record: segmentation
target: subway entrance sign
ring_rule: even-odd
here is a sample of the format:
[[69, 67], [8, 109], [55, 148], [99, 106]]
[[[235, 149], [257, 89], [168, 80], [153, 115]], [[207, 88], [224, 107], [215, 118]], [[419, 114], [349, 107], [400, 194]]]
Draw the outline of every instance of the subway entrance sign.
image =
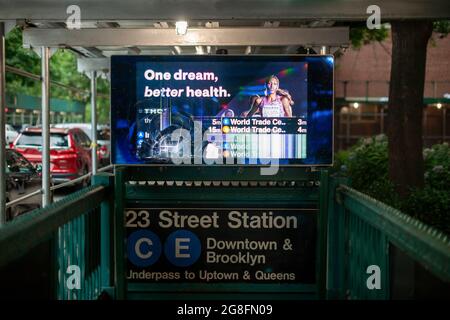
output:
[[116, 165], [115, 184], [115, 207], [116, 257], [124, 257], [115, 268], [119, 298], [182, 299], [188, 298], [209, 299], [289, 298], [296, 299], [320, 297], [325, 291], [325, 210], [319, 203], [325, 204], [326, 182], [321, 169], [333, 164], [333, 91], [334, 57], [330, 55], [256, 55], [228, 56], [222, 55], [184, 56], [112, 56], [111, 61], [111, 87], [112, 163]]
[[128, 208], [125, 211], [127, 242], [127, 268], [126, 277], [128, 282], [171, 283], [183, 282], [196, 283], [237, 283], [241, 282], [259, 284], [313, 284], [315, 280], [315, 270], [317, 209], [239, 208], [218, 209], [213, 208]]
[[259, 168], [223, 167], [193, 167], [189, 168], [178, 166], [154, 167], [127, 166], [116, 168], [115, 181], [115, 218], [117, 241], [115, 245], [116, 255], [120, 257], [114, 271], [118, 281], [116, 295], [125, 299], [160, 299], [171, 300], [198, 299], [314, 299], [320, 297], [325, 287], [324, 249], [325, 219], [326, 208], [320, 205], [320, 198], [327, 194], [321, 190], [327, 186], [326, 173], [321, 171], [308, 171], [304, 168], [281, 168], [277, 174], [272, 176], [260, 176]]

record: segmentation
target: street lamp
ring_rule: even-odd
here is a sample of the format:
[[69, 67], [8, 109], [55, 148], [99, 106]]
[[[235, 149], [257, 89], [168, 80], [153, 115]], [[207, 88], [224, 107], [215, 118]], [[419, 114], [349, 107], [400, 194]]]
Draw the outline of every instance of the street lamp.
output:
[[176, 30], [176, 34], [179, 35], [185, 35], [187, 32], [188, 25], [187, 21], [177, 21], [175, 24]]

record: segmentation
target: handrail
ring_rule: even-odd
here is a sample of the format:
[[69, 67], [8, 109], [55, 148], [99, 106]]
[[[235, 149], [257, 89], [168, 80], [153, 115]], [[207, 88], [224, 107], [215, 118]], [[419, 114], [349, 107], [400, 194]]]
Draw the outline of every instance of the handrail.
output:
[[60, 184], [56, 185], [50, 187], [50, 190], [53, 191], [64, 187], [73, 185], [91, 176], [92, 174], [92, 172], [90, 172], [86, 174], [77, 178]]
[[115, 165], [111, 164], [109, 165], [108, 165], [97, 170], [97, 171], [102, 172], [110, 170], [114, 168], [114, 166]]
[[440, 278], [445, 281], [450, 281], [450, 238], [440, 231], [425, 224], [387, 205], [349, 187], [345, 185], [340, 185], [337, 189], [338, 202], [341, 201], [345, 208], [374, 227], [387, 236], [390, 241]]
[[[83, 180], [92, 175], [92, 171], [87, 174], [79, 177], [73, 180], [68, 181], [57, 185], [52, 186], [50, 189], [52, 191], [68, 186], [78, 183], [78, 182]], [[31, 193], [16, 199], [7, 203], [6, 204], [6, 208], [8, 208], [29, 198], [39, 194], [42, 194], [42, 188]], [[110, 165], [103, 167], [98, 170], [100, 172], [109, 171], [107, 170], [113, 169], [114, 165]]]
[[[42, 80], [41, 79], [41, 76], [26, 71], [12, 66], [6, 65], [5, 70], [6, 68], [6, 72], [14, 73], [15, 74], [28, 78], [38, 81]], [[57, 86], [70, 90], [70, 91], [81, 92], [85, 94], [90, 95], [90, 91], [85, 89], [83, 89], [76, 87], [71, 86], [52, 80], [50, 80], [50, 84], [53, 85]], [[97, 93], [97, 96], [108, 97], [109, 99], [109, 95], [105, 94]]]
[[25, 215], [20, 216], [0, 228], [0, 266], [4, 265], [13, 260], [21, 256], [41, 242], [48, 238], [61, 226], [90, 210], [97, 208], [106, 195], [106, 187], [101, 185], [91, 186], [67, 196], [61, 200], [52, 204], [42, 209], [35, 210]]
[[34, 196], [42, 193], [42, 189], [38, 189], [33, 192], [21, 197], [11, 201], [7, 203], [6, 204], [6, 208], [8, 208], [27, 199]]
[[[75, 179], [56, 185], [51, 187], [50, 189], [51, 191], [55, 190], [68, 186], [75, 184], [91, 176], [92, 176], [92, 172], [90, 172], [86, 174]], [[96, 171], [101, 172], [107, 171], [113, 168], [113, 165], [109, 165], [104, 167], [103, 167]]]

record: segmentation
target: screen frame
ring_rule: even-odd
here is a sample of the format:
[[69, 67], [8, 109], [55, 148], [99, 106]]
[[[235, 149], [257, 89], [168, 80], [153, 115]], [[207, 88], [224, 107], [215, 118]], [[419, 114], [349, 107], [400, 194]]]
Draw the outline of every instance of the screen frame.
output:
[[[258, 54], [253, 56], [269, 58], [272, 57], [301, 57], [305, 58], [310, 57], [330, 57], [333, 59], [332, 70], [332, 77], [331, 82], [332, 88], [331, 111], [331, 163], [305, 164], [294, 163], [292, 164], [282, 164], [278, 163], [277, 166], [281, 168], [296, 168], [300, 167], [309, 168], [313, 167], [318, 168], [322, 167], [326, 168], [334, 166], [335, 150], [335, 118], [334, 114], [335, 110], [335, 58], [333, 54]], [[110, 141], [111, 149], [110, 158], [110, 162], [113, 166], [118, 167], [184, 167], [188, 168], [191, 167], [212, 168], [216, 169], [226, 167], [241, 167], [250, 169], [252, 168], [259, 169], [262, 167], [268, 167], [272, 165], [272, 162], [265, 164], [204, 164], [182, 164], [180, 165], [172, 163], [113, 163], [113, 150], [116, 146], [113, 146], [113, 134], [110, 134]], [[123, 55], [113, 55], [110, 59], [110, 72], [111, 70], [112, 60], [116, 57], [128, 57], [149, 58], [154, 57], [158, 58], [173, 57], [172, 55], [141, 55], [137, 56]], [[112, 76], [109, 84], [110, 90], [110, 113], [109, 118], [111, 129], [113, 129], [112, 116]], [[208, 56], [224, 57], [225, 56], [238, 58], [241, 57], [249, 58], [249, 55], [241, 54], [227, 54], [225, 55], [216, 54]], [[191, 54], [182, 54], [175, 57], [191, 58], [199, 59], [202, 56]]]

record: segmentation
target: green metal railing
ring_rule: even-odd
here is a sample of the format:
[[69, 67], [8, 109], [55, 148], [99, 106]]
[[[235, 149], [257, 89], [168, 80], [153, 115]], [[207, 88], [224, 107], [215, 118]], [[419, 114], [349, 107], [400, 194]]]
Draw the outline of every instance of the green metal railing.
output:
[[[267, 186], [241, 188], [241, 184], [258, 180], [256, 175], [248, 174], [237, 168], [224, 169], [226, 176], [216, 175], [216, 171], [192, 170], [184, 173], [175, 168], [117, 168], [115, 176], [105, 173], [93, 176], [93, 185], [70, 195], [47, 207], [19, 217], [0, 228], [0, 269], [31, 254], [38, 245], [47, 242], [52, 243], [52, 256], [47, 260], [53, 281], [52, 298], [64, 300], [77, 299], [96, 299], [104, 291], [115, 299], [145, 298], [174, 298], [167, 293], [180, 289], [180, 284], [162, 286], [146, 284], [132, 286], [126, 282], [125, 275], [126, 264], [124, 246], [123, 214], [126, 203], [134, 201], [141, 203], [162, 204], [169, 202], [214, 204], [219, 206], [231, 200], [238, 205], [252, 201], [297, 207], [301, 204], [319, 204], [317, 250], [317, 283], [312, 286], [299, 288], [287, 287], [285, 294], [302, 291], [297, 296], [336, 299], [390, 299], [395, 281], [393, 250], [401, 250], [412, 260], [421, 265], [431, 274], [444, 283], [450, 283], [450, 239], [440, 232], [406, 215], [349, 187], [345, 178], [331, 178], [325, 171], [306, 174], [295, 174], [282, 172], [274, 178], [274, 184], [282, 183], [283, 187]], [[216, 186], [213, 193], [211, 187], [199, 186], [192, 188], [188, 185], [176, 187], [153, 187], [140, 182], [152, 180], [162, 181], [168, 177], [177, 178], [177, 173], [184, 174], [184, 178], [194, 181], [206, 174], [209, 181], [238, 179], [239, 183], [234, 186]], [[230, 288], [248, 298], [248, 290], [273, 292], [270, 286], [240, 287], [227, 284], [221, 286], [223, 297]], [[377, 265], [380, 271], [380, 288], [374, 290], [367, 287], [367, 279], [372, 275], [367, 272], [367, 267]], [[74, 271], [68, 272], [69, 266], [78, 266], [80, 273], [80, 289], [71, 289], [67, 286]], [[317, 183], [320, 178], [320, 193], [317, 185], [307, 187], [312, 176]], [[292, 182], [294, 176], [296, 184], [284, 185], [287, 177]], [[208, 287], [198, 284], [199, 294]]]
[[[100, 294], [101, 287], [100, 262], [100, 214], [99, 206], [67, 223], [58, 229], [57, 251], [56, 253], [58, 264], [58, 279], [66, 279], [66, 281], [58, 281], [57, 286], [58, 300], [70, 300], [74, 299], [91, 300], [97, 298]], [[75, 266], [79, 267], [80, 273], [80, 280], [79, 289], [68, 290], [67, 282], [67, 271], [70, 266]]]
[[[328, 277], [327, 281], [328, 297], [332, 299], [391, 299], [391, 287], [395, 281], [391, 273], [392, 261], [391, 249], [399, 249], [414, 261], [420, 264], [434, 276], [446, 283], [450, 283], [450, 239], [444, 234], [397, 210], [382, 203], [347, 186], [344, 178], [333, 178], [330, 182], [328, 217]], [[380, 289], [370, 289], [366, 282], [373, 273], [366, 269], [373, 265], [378, 266], [380, 270]]]
[[[55, 290], [54, 298], [65, 300], [69, 299], [96, 299], [102, 291], [110, 289], [110, 271], [111, 259], [110, 238], [110, 210], [111, 192], [109, 192], [109, 178], [106, 174], [93, 177], [93, 185], [67, 196], [61, 200], [43, 209], [39, 209], [17, 218], [0, 229], [0, 267], [5, 266], [31, 253], [38, 244], [48, 241], [52, 243], [53, 253], [48, 264]], [[75, 266], [80, 272], [80, 287], [68, 287], [69, 278], [77, 273], [72, 268], [68, 270], [68, 266]], [[28, 269], [33, 273], [33, 266]]]

